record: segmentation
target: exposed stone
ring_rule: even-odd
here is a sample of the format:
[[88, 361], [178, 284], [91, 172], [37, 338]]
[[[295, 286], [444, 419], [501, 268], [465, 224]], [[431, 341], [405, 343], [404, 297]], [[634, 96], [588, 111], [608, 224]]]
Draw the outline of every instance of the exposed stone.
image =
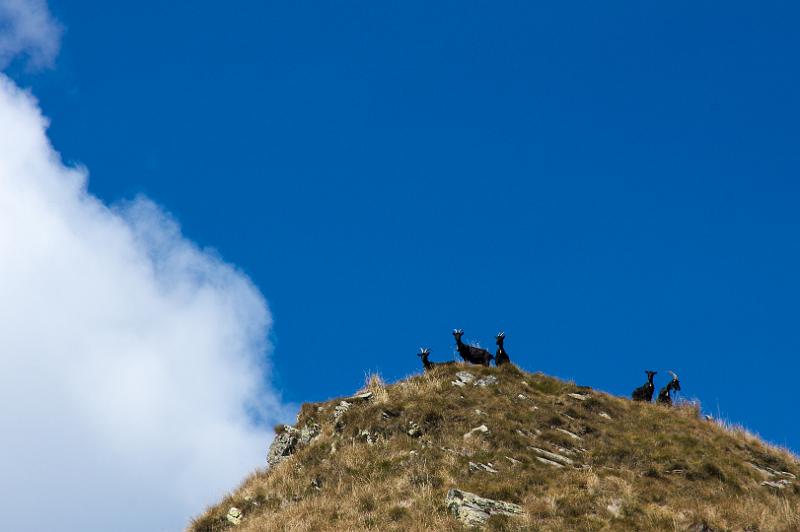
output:
[[499, 380], [494, 375], [490, 375], [477, 380], [474, 384], [474, 386], [485, 387], [496, 384]]
[[286, 458], [294, 453], [298, 447], [307, 445], [320, 434], [320, 429], [318, 425], [313, 424], [303, 426], [301, 429], [289, 426], [284, 426], [283, 431], [275, 437], [268, 451], [267, 462], [270, 467], [274, 467]]
[[491, 473], [498, 473], [499, 471], [493, 468], [491, 463], [489, 464], [477, 463], [473, 462], [469, 462], [468, 468], [470, 472], [476, 472], [481, 471]]
[[518, 398], [522, 400], [526, 400], [529, 399], [525, 395], [520, 393], [520, 394], [517, 395], [517, 399]]
[[364, 440], [368, 445], [372, 445], [374, 444], [374, 440], [369, 430], [364, 429], [359, 432], [359, 438]]
[[562, 468], [565, 467], [561, 464], [551, 460], [538, 456], [534, 457], [540, 462], [557, 468]]
[[572, 398], [578, 400], [582, 401], [586, 401], [589, 397], [589, 395], [585, 395], [576, 393], [568, 393], [567, 395]]
[[226, 520], [232, 524], [237, 525], [241, 524], [242, 518], [242, 513], [240, 509], [236, 507], [231, 507], [226, 515]]
[[517, 465], [522, 464], [522, 462], [514, 458], [507, 456], [505, 456], [506, 459], [510, 461], [512, 465], [516, 466]]
[[569, 458], [563, 456], [540, 448], [535, 447], [531, 447], [536, 453], [544, 457], [549, 459], [560, 463], [564, 465], [573, 465], [574, 461]]
[[753, 469], [760, 473], [760, 474], [766, 478], [770, 478], [774, 476], [772, 473], [765, 468], [763, 468], [753, 463], [749, 462], [745, 462], [745, 464], [749, 466]]
[[756, 464], [749, 462], [744, 463], [760, 473], [766, 478], [780, 477], [785, 478], [794, 479], [798, 478], [793, 474], [789, 472], [782, 471], [778, 471], [774, 469], [767, 466], [760, 466]]
[[622, 515], [622, 501], [619, 499], [612, 499], [606, 507], [613, 517], [618, 518]]
[[382, 411], [381, 416], [384, 420], [387, 420], [391, 418], [399, 417], [400, 413], [400, 412], [393, 410], [386, 409]]
[[605, 412], [601, 412], [597, 415], [606, 419], [610, 420], [612, 419], [610, 415]]
[[337, 420], [350, 409], [351, 403], [346, 401], [342, 401], [334, 408], [334, 412], [333, 416], [334, 420]]
[[766, 486], [782, 490], [791, 485], [793, 485], [791, 481], [784, 479], [774, 481], [762, 481], [761, 484], [762, 486]]
[[471, 383], [475, 380], [475, 376], [469, 372], [463, 371], [459, 371], [456, 375], [456, 380], [451, 382], [451, 384], [461, 387]]
[[463, 436], [466, 440], [477, 434], [486, 433], [490, 432], [489, 431], [488, 427], [484, 424], [481, 425], [472, 429]]
[[364, 401], [370, 399], [373, 395], [373, 393], [368, 391], [360, 394], [355, 395], [349, 398], [352, 401]]
[[493, 515], [507, 515], [511, 516], [523, 514], [522, 508], [518, 505], [512, 503], [484, 498], [472, 493], [467, 492], [456, 489], [450, 489], [447, 494], [445, 502], [449, 511], [463, 523], [468, 526], [475, 527], [482, 526]]
[[556, 430], [563, 433], [576, 440], [582, 440], [582, 438], [576, 434], [573, 433], [565, 429], [560, 428], [556, 428]]
[[413, 421], [409, 421], [409, 429], [407, 430], [407, 434], [412, 437], [416, 438], [422, 435], [422, 431], [420, 427], [417, 423]]

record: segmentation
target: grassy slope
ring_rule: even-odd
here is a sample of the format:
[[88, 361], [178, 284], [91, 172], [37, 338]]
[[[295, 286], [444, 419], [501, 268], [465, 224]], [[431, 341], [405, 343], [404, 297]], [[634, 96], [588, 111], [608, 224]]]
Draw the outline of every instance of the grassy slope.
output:
[[[744, 432], [699, 419], [694, 407], [671, 408], [633, 402], [537, 374], [525, 373], [512, 366], [488, 368], [458, 364], [386, 386], [374, 378], [367, 386], [375, 393], [370, 401], [354, 404], [336, 427], [331, 415], [339, 400], [304, 405], [298, 417], [298, 427], [311, 420], [323, 427], [321, 436], [270, 471], [260, 470], [244, 481], [242, 486], [193, 522], [189, 530], [203, 532], [233, 529], [223, 518], [232, 505], [243, 510], [244, 519], [236, 531], [289, 530], [462, 530], [461, 524], [447, 513], [444, 503], [447, 490], [454, 487], [488, 497], [522, 504], [525, 517], [491, 517], [487, 528], [497, 530], [683, 530], [705, 524], [715, 530], [800, 530], [800, 487], [797, 482], [781, 491], [760, 484], [765, 477], [746, 462], [800, 475], [800, 462], [791, 454], [770, 446]], [[450, 384], [459, 370], [498, 377], [499, 383], [485, 388]], [[576, 465], [559, 469], [537, 461], [532, 446], [570, 457]], [[469, 462], [492, 464], [498, 473], [469, 471]], [[463, 434], [484, 423], [491, 432], [465, 439]], [[412, 420], [423, 430], [417, 439], [406, 434]], [[566, 395], [575, 392], [590, 396], [584, 402]], [[369, 431], [373, 444], [367, 443], [363, 430]], [[563, 429], [580, 436], [579, 440], [557, 429]]]

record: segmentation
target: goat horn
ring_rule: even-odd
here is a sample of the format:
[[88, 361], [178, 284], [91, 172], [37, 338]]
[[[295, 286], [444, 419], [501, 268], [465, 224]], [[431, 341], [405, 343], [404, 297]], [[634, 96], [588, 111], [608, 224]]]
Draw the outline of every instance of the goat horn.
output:
[[669, 372], [672, 376], [674, 380], [678, 380], [678, 375], [673, 372], [668, 370], [668, 374]]

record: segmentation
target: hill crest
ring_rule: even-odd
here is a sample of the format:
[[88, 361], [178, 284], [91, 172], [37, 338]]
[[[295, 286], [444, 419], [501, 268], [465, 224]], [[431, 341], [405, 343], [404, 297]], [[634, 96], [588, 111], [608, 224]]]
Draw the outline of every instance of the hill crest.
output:
[[463, 530], [465, 526], [482, 526], [497, 530], [800, 530], [800, 463], [793, 454], [765, 443], [743, 430], [700, 418], [697, 407], [690, 404], [671, 407], [635, 402], [539, 374], [527, 373], [512, 365], [490, 368], [459, 363], [440, 367], [387, 386], [374, 375], [360, 392], [347, 398], [304, 404], [294, 427], [279, 427], [268, 457], [271, 467], [252, 474], [239, 488], [192, 522], [191, 532], [287, 530]]

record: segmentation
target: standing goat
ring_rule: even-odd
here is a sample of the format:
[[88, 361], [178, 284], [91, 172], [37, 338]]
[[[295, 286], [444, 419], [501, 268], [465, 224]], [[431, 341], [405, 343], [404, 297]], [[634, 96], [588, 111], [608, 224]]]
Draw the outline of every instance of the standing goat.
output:
[[657, 403], [666, 405], [670, 407], [673, 403], [670, 393], [673, 391], [680, 391], [681, 389], [679, 380], [677, 375], [673, 372], [669, 371], [673, 378], [665, 387], [661, 389], [658, 395], [657, 399]]
[[504, 348], [505, 333], [501, 331], [497, 334], [496, 339], [496, 343], [498, 347], [496, 353], [495, 357], [495, 361], [496, 367], [506, 363], [510, 363], [510, 359], [507, 353]]
[[417, 356], [421, 358], [425, 371], [430, 371], [436, 367], [446, 365], [450, 365], [455, 363], [455, 361], [450, 361], [437, 363], [431, 362], [428, 359], [430, 353], [427, 348], [421, 348]]
[[635, 389], [632, 393], [632, 400], [637, 401], [645, 401], [649, 402], [652, 400], [654, 389], [653, 377], [658, 373], [654, 371], [646, 370], [647, 378], [648, 378], [647, 383]]
[[456, 345], [460, 356], [467, 362], [480, 365], [489, 366], [491, 359], [495, 357], [486, 350], [475, 346], [468, 345], [462, 342], [461, 338], [463, 334], [463, 330], [457, 329], [452, 332], [456, 340]]

